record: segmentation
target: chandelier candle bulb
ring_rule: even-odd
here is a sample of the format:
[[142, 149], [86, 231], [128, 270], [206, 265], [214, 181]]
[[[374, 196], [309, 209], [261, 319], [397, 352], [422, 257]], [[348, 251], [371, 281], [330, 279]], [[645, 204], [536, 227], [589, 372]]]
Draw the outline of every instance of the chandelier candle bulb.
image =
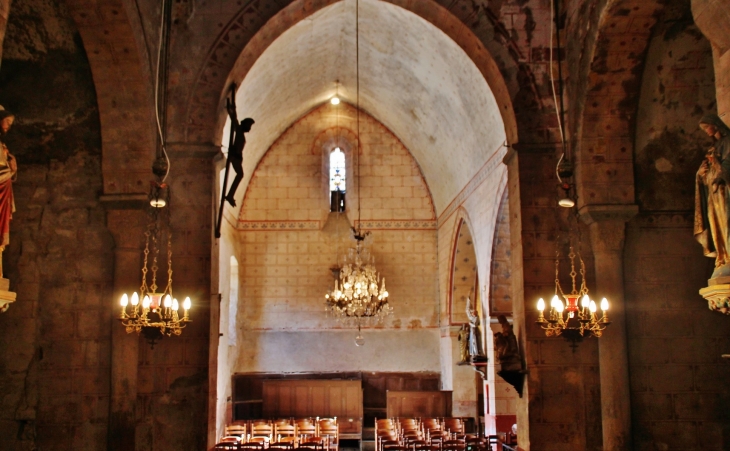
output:
[[187, 320], [188, 318], [188, 312], [191, 307], [191, 301], [189, 297], [186, 297], [183, 303], [184, 313], [184, 320]]
[[128, 304], [128, 297], [126, 293], [122, 295], [120, 303], [121, 303], [122, 310], [121, 314], [121, 318], [125, 318], [127, 317], [126, 308]]
[[137, 292], [134, 292], [131, 297], [131, 305], [135, 307], [139, 304], [139, 294], [138, 296]]
[[604, 297], [601, 301], [601, 304], [600, 304], [602, 312], [606, 312], [609, 308], [608, 300]]

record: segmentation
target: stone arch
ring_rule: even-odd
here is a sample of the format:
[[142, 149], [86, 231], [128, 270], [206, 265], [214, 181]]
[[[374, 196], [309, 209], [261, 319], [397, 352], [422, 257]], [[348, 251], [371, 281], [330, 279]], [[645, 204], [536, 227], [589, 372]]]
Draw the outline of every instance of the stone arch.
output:
[[587, 84], [582, 92], [574, 93], [572, 107], [576, 112], [573, 118], [573, 133], [577, 137], [575, 146], [576, 180], [579, 191], [579, 205], [594, 204], [634, 204], [633, 158], [634, 138], [638, 97], [642, 77], [644, 58], [654, 24], [664, 6], [659, 1], [625, 0], [609, 1], [601, 13], [586, 78]]
[[[451, 244], [449, 264], [449, 273], [447, 297], [447, 311], [449, 324], [458, 324], [466, 322], [465, 307], [464, 293], [460, 292], [455, 295], [455, 291], [459, 290], [459, 284], [455, 280], [457, 269], [457, 261], [463, 252], [460, 248], [460, 245], [466, 244], [470, 249], [474, 259], [473, 264], [474, 275], [469, 281], [473, 287], [481, 303], [481, 309], [484, 313], [485, 305], [480, 292], [479, 294], [479, 278], [477, 260], [477, 247], [473, 241], [472, 230], [472, 223], [466, 208], [460, 207], [457, 214], [451, 240]], [[461, 243], [460, 238], [471, 239], [471, 243]], [[467, 231], [468, 237], [462, 236]], [[470, 258], [470, 255], [465, 258]]]
[[[358, 148], [357, 142], [358, 142], [357, 134], [351, 129], [341, 126], [334, 126], [326, 129], [319, 133], [312, 143], [311, 150], [312, 154], [316, 154], [323, 150], [330, 150], [337, 146], [341, 147], [346, 153], [351, 153], [354, 149]], [[359, 153], [363, 153], [361, 148]]]
[[[225, 98], [231, 83], [239, 84], [259, 57], [275, 39], [297, 23], [323, 8], [337, 2], [330, 0], [314, 3], [303, 0], [295, 0], [274, 14], [264, 24], [254, 7], [247, 5], [226, 25], [209, 52], [189, 97], [186, 108], [187, 112], [185, 137], [188, 142], [216, 142], [225, 124]], [[453, 12], [430, 0], [418, 0], [406, 3], [390, 0], [388, 1], [415, 14], [437, 27], [465, 51], [482, 74], [497, 101], [509, 144], [518, 142], [517, 121], [512, 103], [512, 95], [502, 74], [509, 69], [503, 59], [495, 60], [492, 53], [464, 22], [472, 15], [460, 19], [457, 15], [455, 5], [451, 5]]]
[[151, 165], [157, 143], [154, 115], [152, 88], [152, 75], [148, 62], [147, 47], [139, 43], [136, 37], [142, 34], [137, 7], [127, 0], [112, 0], [96, 3], [90, 8], [89, 3], [79, 0], [68, 0], [66, 4], [82, 38], [92, 71], [96, 90], [102, 138], [104, 194], [146, 193], [151, 175]]

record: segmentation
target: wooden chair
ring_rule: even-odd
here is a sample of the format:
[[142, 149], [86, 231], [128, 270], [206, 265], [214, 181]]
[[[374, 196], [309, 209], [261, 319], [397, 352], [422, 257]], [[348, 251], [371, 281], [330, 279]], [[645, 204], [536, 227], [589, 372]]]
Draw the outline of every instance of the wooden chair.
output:
[[265, 446], [265, 444], [262, 439], [262, 441], [251, 441], [240, 443], [238, 445], [240, 450], [245, 451], [259, 451], [264, 450]]
[[404, 445], [400, 440], [394, 439], [392, 440], [382, 440], [380, 443], [380, 449], [383, 450], [391, 450], [399, 447]]
[[262, 422], [261, 420], [257, 420], [252, 422], [251, 429], [251, 436], [248, 442], [258, 442], [263, 443], [267, 445], [272, 441], [273, 435], [273, 428], [271, 424], [267, 422]]
[[225, 426], [225, 436], [229, 437], [233, 436], [234, 437], [238, 437], [240, 441], [245, 441], [248, 431], [247, 424], [244, 422], [235, 422], [231, 424]]
[[461, 418], [444, 418], [444, 428], [450, 433], [457, 439], [464, 439], [465, 436], [464, 431], [464, 424]]
[[461, 440], [445, 440], [442, 445], [442, 451], [466, 451], [466, 445], [465, 441]]
[[440, 451], [440, 446], [438, 445], [431, 444], [424, 440], [416, 440], [409, 445], [412, 446], [413, 451]]
[[335, 418], [326, 418], [324, 419], [320, 419], [318, 423], [318, 436], [326, 439], [327, 449], [337, 451], [339, 446], [339, 426]]
[[278, 420], [274, 425], [274, 440], [270, 446], [284, 446], [291, 445], [292, 448], [296, 445], [297, 433], [296, 425], [287, 420]]
[[301, 443], [307, 441], [311, 438], [317, 437], [316, 425], [309, 417], [304, 419], [300, 419], [295, 421], [296, 430], [297, 442]]
[[403, 444], [398, 441], [399, 436], [395, 422], [390, 419], [379, 419], [375, 418], [375, 437], [376, 451], [381, 451], [383, 442], [397, 442], [395, 443], [390, 443], [390, 445], [399, 445]]
[[466, 436], [465, 440], [466, 446], [467, 451], [486, 451], [488, 446], [486, 438], [470, 434]]

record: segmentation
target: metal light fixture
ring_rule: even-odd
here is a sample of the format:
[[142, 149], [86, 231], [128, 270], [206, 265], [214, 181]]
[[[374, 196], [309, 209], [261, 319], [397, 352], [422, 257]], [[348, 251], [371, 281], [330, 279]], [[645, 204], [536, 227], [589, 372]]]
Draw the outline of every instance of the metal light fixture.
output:
[[358, 234], [354, 237], [357, 241], [356, 248], [349, 248], [341, 267], [333, 269], [335, 280], [333, 290], [325, 294], [326, 310], [340, 320], [354, 322], [360, 331], [361, 324], [369, 318], [375, 318], [379, 322], [393, 311], [388, 302], [389, 294], [385, 286], [385, 279], [380, 277], [373, 263], [373, 259], [363, 243], [367, 235], [363, 236]]
[[[121, 307], [121, 314], [118, 318], [128, 333], [136, 332], [143, 333], [147, 340], [152, 346], [164, 336], [179, 335], [190, 320], [189, 313], [191, 306], [191, 299], [187, 296], [182, 303], [183, 313], [182, 318], [179, 312], [181, 305], [173, 295], [172, 284], [172, 240], [169, 222], [169, 208], [165, 210], [161, 207], [152, 207], [151, 212], [151, 220], [145, 232], [145, 244], [142, 271], [142, 279], [139, 293], [123, 294], [120, 301]], [[162, 291], [158, 291], [157, 279], [159, 254], [162, 247], [162, 243], [166, 243], [167, 251], [167, 283]], [[159, 199], [163, 201], [157, 204], [169, 205], [169, 199]]]
[[[152, 168], [155, 179], [151, 184], [149, 197], [150, 211], [150, 221], [145, 232], [145, 242], [141, 284], [139, 293], [123, 294], [120, 301], [121, 311], [119, 318], [127, 333], [142, 333], [153, 347], [156, 341], [167, 335], [179, 335], [190, 320], [189, 313], [191, 306], [191, 299], [187, 296], [181, 305], [184, 311], [181, 318], [179, 311], [180, 304], [173, 294], [172, 285], [172, 239], [170, 223], [170, 190], [165, 181], [169, 173], [170, 162], [166, 150], [165, 127], [167, 75], [171, 18], [171, 0], [163, 0], [162, 7], [155, 87], [155, 117], [160, 140]], [[166, 242], [167, 270], [167, 283], [163, 291], [158, 291], [157, 278], [159, 253], [163, 245]], [[161, 83], [165, 89], [159, 90]]]
[[373, 259], [365, 242], [370, 233], [362, 233], [361, 226], [360, 155], [359, 61], [359, 2], [356, 0], [356, 101], [357, 145], [354, 153], [357, 159], [356, 165], [357, 169], [355, 176], [357, 181], [358, 203], [358, 218], [357, 229], [353, 229], [357, 247], [348, 250], [341, 265], [332, 269], [335, 279], [334, 288], [325, 294], [326, 311], [342, 321], [348, 323], [354, 323], [358, 328], [358, 334], [354, 341], [357, 346], [363, 346], [365, 342], [361, 332], [361, 325], [373, 319], [380, 323], [383, 318], [391, 314], [393, 310], [388, 301], [389, 294], [385, 287], [385, 278], [381, 279], [374, 265]]
[[[585, 276], [585, 264], [579, 252], [575, 252], [572, 242], [570, 242], [568, 257], [570, 261], [572, 289], [570, 293], [565, 293], [560, 284], [560, 252], [556, 250], [555, 269], [555, 294], [551, 300], [550, 309], [546, 318], [544, 311], [546, 307], [544, 299], [540, 298], [537, 303], [539, 315], [536, 322], [545, 332], [546, 336], [562, 336], [572, 343], [573, 347], [585, 337], [601, 337], [603, 332], [610, 323], [607, 312], [609, 308], [609, 301], [604, 297], [599, 304], [603, 314], [598, 319], [597, 312], [599, 305], [589, 296]], [[576, 256], [579, 262], [580, 286], [578, 289], [576, 282], [577, 274], [575, 264]], [[560, 296], [564, 297], [565, 303], [561, 300]]]

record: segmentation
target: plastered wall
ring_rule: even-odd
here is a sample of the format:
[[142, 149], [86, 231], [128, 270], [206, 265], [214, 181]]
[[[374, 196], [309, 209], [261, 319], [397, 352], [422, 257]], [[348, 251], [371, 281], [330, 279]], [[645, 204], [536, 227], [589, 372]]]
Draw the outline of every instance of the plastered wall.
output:
[[[436, 223], [428, 189], [413, 158], [397, 139], [384, 127], [364, 112], [360, 114], [361, 149], [360, 156], [359, 204], [363, 210], [358, 214], [358, 183], [353, 175], [357, 170], [356, 142], [352, 139], [357, 126], [356, 109], [344, 103], [336, 107], [327, 103], [300, 119], [278, 138], [258, 165], [244, 198], [236, 237], [239, 246], [240, 294], [237, 322], [239, 330], [237, 363], [231, 368], [235, 372], [281, 372], [359, 370], [400, 371], [433, 371], [438, 369], [438, 336], [439, 312], [437, 306]], [[324, 293], [333, 287], [334, 280], [329, 268], [335, 266], [345, 249], [354, 245], [347, 222], [353, 225], [360, 216], [363, 230], [372, 232], [372, 251], [377, 269], [385, 279], [394, 313], [374, 330], [367, 328], [363, 333], [367, 345], [357, 349], [353, 341], [357, 330], [346, 328], [325, 314]], [[338, 145], [345, 151], [347, 160], [347, 216], [338, 224], [329, 224], [328, 155]], [[322, 360], [323, 353], [331, 357]]]

